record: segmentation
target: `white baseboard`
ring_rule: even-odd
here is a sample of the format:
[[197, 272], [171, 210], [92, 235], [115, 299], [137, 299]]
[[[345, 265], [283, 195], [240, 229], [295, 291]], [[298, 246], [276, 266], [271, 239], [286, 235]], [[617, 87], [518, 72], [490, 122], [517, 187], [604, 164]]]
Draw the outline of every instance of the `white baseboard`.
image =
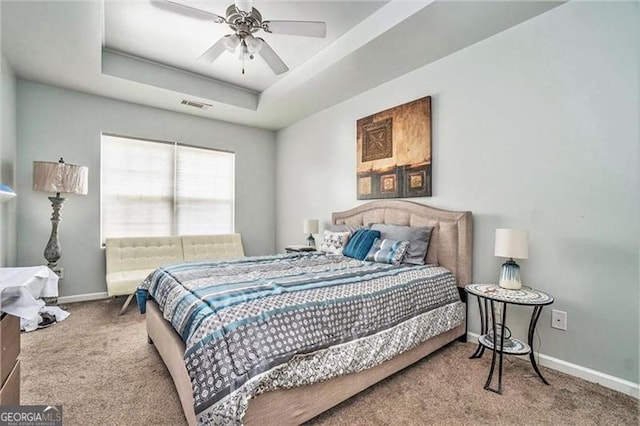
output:
[[[543, 354], [537, 353], [540, 365], [592, 382], [597, 383], [605, 387], [618, 391], [636, 398], [640, 400], [640, 384], [623, 379], [601, 372], [562, 360]], [[473, 343], [477, 343], [479, 335], [472, 332], [467, 332], [467, 340]], [[528, 360], [528, 356], [519, 356]]]
[[70, 296], [66, 296], [58, 297], [58, 304], [81, 302], [88, 301], [105, 299], [109, 297], [107, 292], [100, 292], [96, 293], [84, 294]]

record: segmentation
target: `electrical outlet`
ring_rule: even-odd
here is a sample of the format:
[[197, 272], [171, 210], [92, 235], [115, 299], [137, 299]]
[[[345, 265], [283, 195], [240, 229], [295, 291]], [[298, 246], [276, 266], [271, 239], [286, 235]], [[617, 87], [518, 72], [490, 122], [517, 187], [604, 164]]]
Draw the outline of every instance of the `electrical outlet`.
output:
[[556, 310], [552, 310], [551, 323], [551, 327], [554, 328], [566, 331], [567, 329], [567, 313], [564, 311]]

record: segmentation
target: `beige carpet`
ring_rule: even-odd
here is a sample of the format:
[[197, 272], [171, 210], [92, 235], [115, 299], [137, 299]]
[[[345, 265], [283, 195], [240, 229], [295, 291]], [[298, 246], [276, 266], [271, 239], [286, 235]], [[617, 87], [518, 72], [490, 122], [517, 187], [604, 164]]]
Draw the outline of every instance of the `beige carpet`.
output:
[[[542, 369], [551, 386], [543, 385], [526, 361], [508, 358], [504, 369], [505, 390], [502, 396], [483, 390], [490, 361], [488, 353], [480, 360], [467, 359], [475, 345], [454, 343], [426, 359], [356, 396], [315, 419], [310, 423], [331, 425], [416, 425], [420, 424], [467, 425], [483, 424], [614, 425], [639, 425], [638, 400], [600, 386], [547, 369]], [[147, 343], [144, 318], [132, 308], [123, 316], [115, 316], [123, 300], [105, 300], [67, 305], [71, 317], [49, 328], [22, 334], [22, 404], [63, 404], [64, 425], [185, 425], [180, 405], [168, 373], [153, 346]]]

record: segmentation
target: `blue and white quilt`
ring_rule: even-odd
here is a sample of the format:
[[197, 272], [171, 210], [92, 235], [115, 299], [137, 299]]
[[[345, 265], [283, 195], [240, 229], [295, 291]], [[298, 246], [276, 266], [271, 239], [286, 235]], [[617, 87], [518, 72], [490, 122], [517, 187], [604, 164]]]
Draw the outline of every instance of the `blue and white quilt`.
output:
[[299, 386], [372, 367], [416, 346], [423, 341], [460, 325], [464, 320], [464, 308], [459, 297], [454, 276], [447, 269], [436, 266], [407, 266], [368, 262], [346, 257], [316, 253], [293, 253], [273, 256], [251, 257], [231, 261], [185, 263], [159, 268], [146, 279], [138, 292], [141, 299], [148, 295], [157, 302], [164, 315], [184, 340], [186, 347], [184, 358], [192, 383], [196, 416], [200, 424], [241, 424], [249, 399], [269, 390]]

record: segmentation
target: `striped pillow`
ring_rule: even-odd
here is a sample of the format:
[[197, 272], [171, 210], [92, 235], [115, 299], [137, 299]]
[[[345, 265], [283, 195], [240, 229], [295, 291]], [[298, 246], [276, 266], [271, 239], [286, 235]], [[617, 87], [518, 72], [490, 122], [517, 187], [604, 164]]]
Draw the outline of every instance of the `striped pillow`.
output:
[[410, 244], [410, 241], [400, 241], [376, 238], [370, 250], [366, 256], [365, 260], [382, 263], [396, 264], [400, 264], [408, 249]]

